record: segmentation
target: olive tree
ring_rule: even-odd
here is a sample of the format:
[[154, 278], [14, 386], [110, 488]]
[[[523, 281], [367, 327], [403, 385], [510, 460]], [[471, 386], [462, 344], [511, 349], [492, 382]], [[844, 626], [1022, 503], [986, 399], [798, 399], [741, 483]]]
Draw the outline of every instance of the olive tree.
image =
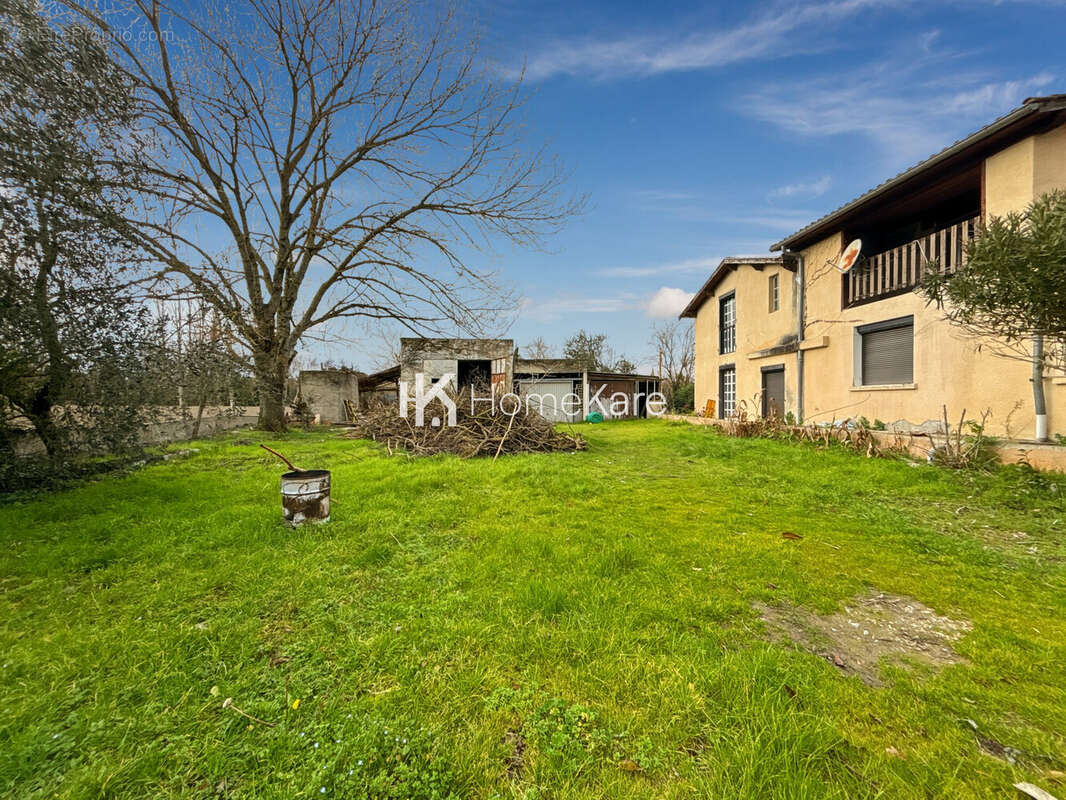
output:
[[54, 26], [29, 0], [0, 0], [0, 403], [8, 443], [22, 422], [29, 423], [54, 461], [95, 443], [112, 450], [138, 443], [143, 393], [151, 383], [145, 372], [151, 365], [148, 320], [142, 305], [124, 287], [120, 269], [133, 255], [110, 223], [122, 213], [123, 198], [113, 187], [125, 177], [108, 164], [116, 141], [132, 142], [130, 97], [125, 79], [113, 66], [103, 44], [78, 26]]
[[1047, 438], [1047, 422], [1043, 375], [1050, 343], [1061, 346], [1066, 337], [1066, 190], [1044, 194], [1022, 211], [991, 218], [967, 246], [965, 265], [951, 275], [932, 266], [926, 270], [920, 289], [929, 300], [944, 309], [947, 318], [975, 335], [986, 337], [995, 352], [1031, 361], [1037, 439]]

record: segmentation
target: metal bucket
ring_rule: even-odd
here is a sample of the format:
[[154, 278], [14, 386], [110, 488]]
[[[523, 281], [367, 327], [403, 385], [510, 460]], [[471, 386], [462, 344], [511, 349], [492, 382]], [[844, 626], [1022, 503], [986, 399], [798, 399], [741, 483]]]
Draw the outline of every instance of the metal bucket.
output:
[[294, 526], [307, 522], [319, 523], [330, 521], [330, 472], [326, 470], [309, 470], [284, 473], [281, 477], [281, 488], [283, 511], [285, 520]]

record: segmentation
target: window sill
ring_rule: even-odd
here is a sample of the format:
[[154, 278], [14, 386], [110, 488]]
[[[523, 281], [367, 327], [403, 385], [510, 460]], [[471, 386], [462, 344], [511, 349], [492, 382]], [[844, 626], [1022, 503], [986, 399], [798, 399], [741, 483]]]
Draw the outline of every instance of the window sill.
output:
[[1052, 385], [1066, 385], [1066, 377], [1056, 377], [1052, 378]]
[[890, 391], [905, 390], [915, 390], [918, 384], [912, 383], [905, 384], [896, 384], [868, 385], [854, 386], [850, 387], [850, 392]]

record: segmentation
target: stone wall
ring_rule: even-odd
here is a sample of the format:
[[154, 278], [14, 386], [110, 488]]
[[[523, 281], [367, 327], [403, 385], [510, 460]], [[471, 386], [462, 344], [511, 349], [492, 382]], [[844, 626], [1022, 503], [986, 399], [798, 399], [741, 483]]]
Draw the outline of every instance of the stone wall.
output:
[[[196, 438], [203, 438], [234, 429], [254, 426], [258, 420], [258, 407], [240, 409], [242, 413], [238, 415], [221, 413], [210, 415], [204, 414]], [[186, 440], [192, 438], [196, 409], [189, 409], [194, 418], [151, 423], [146, 426], [142, 439], [147, 444], [159, 444], [169, 442]]]
[[[140, 439], [144, 445], [156, 445], [191, 439], [195, 421], [196, 408], [186, 408], [186, 417], [182, 418], [178, 407], [158, 409], [159, 419], [144, 425]], [[240, 413], [229, 413], [227, 409], [220, 407], [206, 408], [196, 438], [204, 438], [229, 430], [254, 426], [258, 420], [258, 407], [239, 408]], [[25, 427], [16, 434], [14, 445], [16, 455], [23, 457], [42, 455], [46, 452], [43, 444], [26, 421]]]

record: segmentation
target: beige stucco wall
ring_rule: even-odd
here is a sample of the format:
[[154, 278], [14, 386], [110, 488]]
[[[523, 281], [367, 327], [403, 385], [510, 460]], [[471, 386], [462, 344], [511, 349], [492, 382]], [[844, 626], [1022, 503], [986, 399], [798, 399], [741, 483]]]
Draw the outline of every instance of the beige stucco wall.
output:
[[1034, 196], [1038, 197], [1052, 190], [1066, 188], [1066, 124], [1047, 133], [1034, 137], [1034, 179], [1033, 184]]
[[[839, 278], [810, 288], [808, 314], [822, 319], [807, 326], [807, 340], [827, 341], [828, 346], [805, 351], [805, 418], [813, 422], [864, 416], [903, 429], [933, 430], [939, 425], [945, 404], [953, 426], [965, 409], [967, 419], [977, 419], [985, 409], [992, 409], [988, 422], [991, 434], [1025, 438], [1032, 436], [1034, 425], [1029, 365], [1023, 361], [1007, 359], [994, 355], [989, 342], [977, 341], [943, 319], [942, 313], [913, 292], [831, 314], [819, 298], [824, 293], [832, 293], [839, 310]], [[910, 315], [914, 316], [914, 383], [904, 388], [855, 387], [855, 330], [856, 326]], [[1066, 388], [1045, 380], [1049, 407], [1050, 431], [1066, 433]]]
[[[839, 232], [803, 250], [807, 280], [804, 341], [804, 417], [819, 422], [864, 416], [906, 430], [934, 430], [941, 424], [944, 405], [953, 426], [965, 409], [967, 419], [978, 419], [984, 410], [990, 409], [989, 430], [994, 435], [1028, 438], [1035, 432], [1029, 363], [999, 356], [994, 342], [977, 340], [946, 321], [941, 311], [927, 305], [921, 296], [913, 292], [841, 310], [841, 274], [826, 263], [837, 260], [844, 243]], [[714, 294], [700, 309], [695, 320], [696, 369], [695, 386], [696, 409], [703, 410], [707, 399], [718, 400], [718, 368], [732, 362], [736, 367], [738, 400], [751, 400], [761, 389], [761, 366], [785, 364], [786, 411], [796, 410], [796, 354], [755, 358], [749, 356], [795, 331], [795, 275], [778, 266], [759, 271], [750, 266], [740, 266], [721, 281]], [[1024, 140], [986, 159], [984, 171], [985, 213], [996, 216], [1024, 208], [1036, 197], [1055, 188], [1066, 188], [1066, 125]], [[856, 327], [903, 316], [914, 316], [914, 383], [903, 388], [854, 387]], [[737, 349], [734, 354], [718, 355], [718, 297], [735, 290], [737, 301]], [[1066, 375], [1048, 373], [1045, 378], [1050, 434], [1066, 434]], [[781, 311], [767, 314], [767, 275], [775, 269], [781, 273]]]
[[[806, 341], [827, 342], [827, 346], [805, 351], [805, 418], [816, 421], [862, 416], [905, 427], [932, 429], [941, 418], [945, 404], [953, 425], [965, 409], [967, 418], [976, 419], [986, 409], [992, 410], [988, 425], [993, 434], [1027, 439], [1035, 433], [1029, 363], [995, 355], [995, 342], [977, 340], [945, 321], [942, 312], [927, 305], [921, 295], [909, 293], [841, 311], [840, 275], [833, 270], [817, 275], [820, 266], [839, 255], [843, 243], [838, 233], [805, 250], [808, 276]], [[1039, 192], [1066, 187], [1066, 125], [1041, 136], [1031, 137], [987, 159], [985, 166], [985, 199], [987, 214], [1000, 215], [1026, 207]], [[914, 317], [914, 385], [890, 388], [853, 387], [856, 326], [909, 315]], [[1049, 373], [1045, 379], [1050, 432], [1066, 434], [1066, 379]]]
[[988, 215], [1001, 216], [1011, 211], [1020, 211], [1034, 199], [1054, 189], [1066, 188], [1066, 124], [1048, 132], [1025, 139], [986, 159], [985, 166], [985, 210]]
[[985, 214], [992, 216], [1001, 216], [1011, 211], [1023, 209], [1034, 198], [1034, 175], [1035, 137], [1029, 137], [986, 159], [985, 164]]
[[[758, 414], [761, 389], [761, 367], [783, 364], [785, 368], [785, 412], [795, 411], [796, 397], [795, 353], [787, 353], [749, 359], [750, 354], [770, 348], [796, 333], [796, 293], [794, 273], [778, 265], [764, 265], [761, 270], [749, 265], [740, 265], [726, 275], [697, 313], [694, 330], [696, 358], [695, 381], [695, 408], [703, 411], [708, 399], [715, 399], [717, 415], [719, 366], [735, 364], [738, 403], [745, 400], [749, 408]], [[736, 351], [731, 354], [718, 355], [718, 309], [719, 298], [735, 291], [736, 303]], [[769, 275], [778, 275], [779, 287], [779, 310], [769, 313]]]

